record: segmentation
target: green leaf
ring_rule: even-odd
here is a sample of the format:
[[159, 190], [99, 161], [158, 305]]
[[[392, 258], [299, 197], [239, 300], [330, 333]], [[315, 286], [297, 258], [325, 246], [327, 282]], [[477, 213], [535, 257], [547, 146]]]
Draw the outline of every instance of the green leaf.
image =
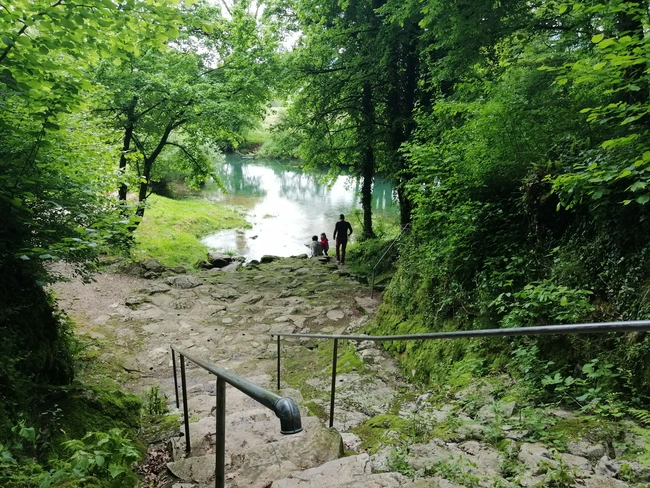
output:
[[605, 36], [603, 35], [605, 34], [597, 34], [592, 37], [591, 42], [596, 44], [603, 40]]
[[36, 440], [36, 432], [34, 428], [32, 427], [28, 428], [23, 426], [20, 430], [19, 435], [30, 442], [30, 443], [35, 444]]
[[598, 44], [598, 48], [603, 49], [608, 47], [616, 42], [614, 39], [609, 38], [604, 40], [599, 43]]
[[568, 9], [568, 5], [566, 4], [561, 4], [559, 8], [559, 14], [561, 14], [565, 13]]
[[630, 185], [629, 190], [634, 192], [640, 190], [640, 189], [644, 189], [647, 187], [647, 183], [642, 181], [637, 181]]
[[108, 467], [108, 471], [111, 477], [115, 478], [119, 476], [124, 473], [125, 473], [125, 468], [120, 466], [112, 465]]
[[640, 196], [636, 198], [637, 203], [641, 204], [642, 205], [650, 201], [650, 194], [646, 194]]

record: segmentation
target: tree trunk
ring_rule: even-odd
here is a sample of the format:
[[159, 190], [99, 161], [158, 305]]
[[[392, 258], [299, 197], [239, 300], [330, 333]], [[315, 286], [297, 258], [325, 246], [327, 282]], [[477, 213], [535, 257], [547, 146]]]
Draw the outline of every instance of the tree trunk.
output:
[[[121, 178], [123, 178], [126, 171], [127, 161], [127, 153], [129, 152], [131, 143], [133, 137], [134, 115], [137, 99], [138, 98], [133, 98], [127, 110], [127, 124], [125, 131], [122, 150], [119, 163], [119, 173]], [[119, 200], [126, 201], [128, 188], [124, 181], [119, 188]]]
[[167, 142], [172, 131], [177, 127], [181, 126], [184, 121], [178, 121], [173, 123], [169, 123], [161, 137], [156, 147], [153, 151], [150, 156], [144, 156], [144, 162], [142, 176], [141, 174], [142, 180], [140, 184], [138, 198], [139, 204], [136, 212], [136, 216], [143, 217], [145, 210], [145, 202], [147, 198], [147, 194], [151, 177], [151, 172], [155, 161], [162, 151]]
[[361, 174], [362, 179], [361, 201], [363, 212], [363, 238], [375, 238], [372, 226], [372, 189], [374, 177], [375, 161], [373, 145], [374, 107], [371, 88], [368, 84], [364, 84], [362, 91], [362, 106], [363, 132], [362, 137], [363, 141]]
[[408, 161], [400, 152], [402, 144], [408, 140], [415, 127], [413, 112], [415, 108], [417, 93], [417, 84], [420, 68], [420, 61], [417, 50], [417, 40], [421, 30], [416, 20], [411, 20], [409, 24], [403, 29], [402, 38], [397, 38], [390, 48], [390, 57], [387, 66], [390, 71], [388, 75], [389, 84], [387, 109], [386, 109], [388, 129], [388, 146], [394, 162], [392, 171], [393, 177], [393, 183], [397, 193], [400, 210], [400, 223], [402, 227], [410, 223], [413, 205], [408, 196], [406, 187], [412, 176], [409, 167]]

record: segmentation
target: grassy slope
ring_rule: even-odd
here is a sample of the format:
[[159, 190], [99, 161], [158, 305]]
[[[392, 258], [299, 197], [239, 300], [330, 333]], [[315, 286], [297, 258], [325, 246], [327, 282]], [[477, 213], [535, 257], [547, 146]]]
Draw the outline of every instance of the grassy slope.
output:
[[203, 201], [175, 200], [153, 195], [148, 198], [149, 206], [142, 221], [136, 232], [136, 246], [134, 252], [135, 257], [139, 260], [150, 258], [154, 258], [169, 266], [183, 265], [205, 258], [207, 248], [200, 242], [200, 238], [220, 230], [245, 227], [249, 225], [236, 210]]

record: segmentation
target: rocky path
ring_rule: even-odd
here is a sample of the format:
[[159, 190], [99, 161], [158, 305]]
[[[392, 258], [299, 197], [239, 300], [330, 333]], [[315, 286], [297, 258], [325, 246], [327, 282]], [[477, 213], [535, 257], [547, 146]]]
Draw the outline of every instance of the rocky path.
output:
[[[325, 428], [329, 407], [331, 343], [295, 339], [282, 341], [283, 371], [281, 395], [293, 397], [302, 407], [304, 432], [291, 436], [282, 436], [274, 414], [229, 386], [227, 390], [227, 479], [230, 487], [288, 488], [299, 487], [397, 487], [632, 486], [619, 479], [622, 463], [611, 459], [617, 454], [594, 438], [574, 443], [563, 453], [528, 439], [517, 403], [500, 400], [492, 384], [473, 384], [442, 402], [430, 393], [418, 393], [401, 378], [395, 364], [369, 342], [340, 345], [334, 430]], [[82, 335], [112, 345], [101, 350], [99, 360], [114, 366], [111, 374], [127, 389], [141, 395], [155, 385], [161, 389], [172, 408], [174, 395], [170, 344], [230, 370], [271, 391], [275, 389], [276, 344], [269, 334], [276, 332], [304, 332], [323, 333], [358, 332], [374, 313], [377, 303], [369, 297], [368, 287], [357, 284], [342, 268], [310, 259], [288, 258], [241, 268], [236, 263], [223, 268], [187, 272], [165, 269], [152, 261], [127, 273], [104, 272], [87, 286], [75, 281], [56, 285], [61, 307], [79, 323]], [[168, 468], [176, 477], [175, 488], [214, 486], [215, 381], [211, 375], [188, 362], [187, 369], [192, 455], [186, 459], [184, 439], [181, 435], [172, 441], [173, 459]], [[650, 479], [650, 470], [633, 461], [626, 464], [625, 472]], [[570, 412], [557, 411], [548, 415], [571, 416]], [[628, 445], [640, 442], [630, 436]]]

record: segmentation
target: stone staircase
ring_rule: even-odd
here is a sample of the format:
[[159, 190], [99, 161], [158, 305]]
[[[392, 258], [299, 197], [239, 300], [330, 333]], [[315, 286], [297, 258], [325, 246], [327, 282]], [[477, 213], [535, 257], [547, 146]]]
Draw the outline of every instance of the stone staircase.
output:
[[[272, 412], [236, 389], [227, 386], [226, 445], [226, 483], [229, 488], [249, 487], [254, 488], [331, 487], [365, 487], [388, 488], [412, 485], [405, 477], [397, 473], [373, 474], [372, 462], [368, 454], [344, 457], [342, 437], [336, 429], [325, 427], [322, 420], [312, 416], [302, 416], [303, 431], [293, 435], [282, 435], [279, 431], [279, 421]], [[215, 451], [214, 382], [195, 383], [188, 392], [188, 406], [190, 413], [190, 431], [191, 453], [186, 458], [184, 436], [173, 439], [172, 444], [173, 462], [168, 464], [169, 471], [181, 481], [173, 485], [174, 488], [201, 488], [214, 486], [215, 462]], [[267, 375], [257, 375], [246, 379], [266, 388], [270, 388], [271, 378]], [[300, 400], [300, 393], [294, 390], [283, 390], [279, 394]]]
[[[284, 437], [274, 414], [235, 389], [227, 386], [226, 475], [228, 487], [432, 487], [436, 488], [546, 486], [560, 475], [576, 480], [572, 486], [595, 488], [641, 487], [650, 481], [650, 468], [640, 455], [647, 455], [647, 436], [630, 420], [616, 425], [617, 438], [608, 444], [601, 436], [609, 432], [579, 413], [549, 407], [545, 411], [526, 409], [503, 396], [513, 384], [509, 377], [476, 378], [463, 388], [429, 393], [418, 392], [402, 379], [396, 363], [368, 341], [354, 345], [354, 350], [340, 345], [334, 429], [324, 427], [329, 407], [329, 357], [310, 339], [285, 339], [283, 343], [282, 386], [300, 388], [306, 397], [304, 402], [299, 391], [287, 389], [277, 393], [291, 397], [301, 406], [304, 432]], [[88, 319], [88, 335], [112, 343], [101, 359], [121, 364], [123, 385], [137, 394], [156, 387], [169, 398], [174, 398], [170, 344], [226, 369], [262, 387], [275, 392], [276, 343], [269, 334], [278, 332], [357, 333], [374, 313], [378, 303], [341, 268], [314, 260], [289, 258], [240, 269], [212, 269], [184, 274], [170, 268], [146, 279], [122, 274], [98, 274], [91, 293], [82, 293], [80, 283], [58, 284], [58, 292], [67, 311]], [[215, 461], [215, 377], [187, 361], [191, 455], [186, 457], [182, 428], [172, 442], [173, 459], [168, 469], [178, 479], [164, 488], [213, 488]], [[562, 451], [541, 443], [532, 428], [554, 418], [550, 424], [597, 425], [570, 439]], [[406, 440], [405, 428], [428, 434]], [[351, 431], [364, 432], [364, 441]]]

